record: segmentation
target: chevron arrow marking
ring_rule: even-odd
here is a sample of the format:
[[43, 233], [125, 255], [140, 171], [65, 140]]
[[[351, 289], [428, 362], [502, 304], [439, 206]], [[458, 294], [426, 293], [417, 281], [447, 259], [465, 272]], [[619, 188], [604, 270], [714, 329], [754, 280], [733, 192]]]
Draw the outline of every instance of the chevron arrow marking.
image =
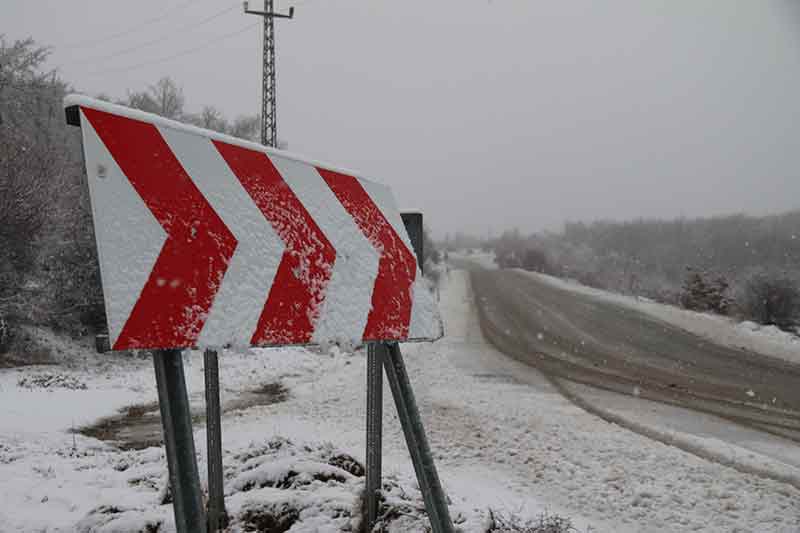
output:
[[178, 347], [193, 346], [196, 342], [237, 244], [235, 238], [203, 196], [178, 161], [155, 126], [141, 121], [84, 107], [84, 114], [132, 185], [167, 234], [167, 239], [132, 311], [113, 346], [115, 350], [155, 347]]
[[68, 122], [83, 126], [83, 145], [111, 343], [114, 350], [199, 347], [256, 346], [339, 342], [435, 340], [444, 334], [434, 299], [422, 277], [390, 190], [383, 185], [233, 138], [81, 96], [66, 97]]
[[390, 338], [406, 338], [408, 334], [412, 305], [412, 285], [416, 276], [417, 264], [414, 256], [356, 178], [330, 170], [319, 168], [320, 174], [375, 249], [380, 253], [379, 268], [372, 295], [372, 307], [368, 317], [363, 336], [364, 340], [380, 340]]
[[251, 342], [255, 345], [264, 344], [296, 344], [307, 343], [311, 340], [336, 256], [336, 251], [277, 170], [266, 154], [219, 141], [213, 142], [262, 213], [271, 224], [286, 246], [271, 289]]
[[237, 239], [238, 244], [197, 343], [206, 346], [232, 345], [239, 347], [249, 347], [275, 276], [285, 245], [237, 178], [210, 139], [170, 128], [159, 128], [162, 135], [196, 185]]

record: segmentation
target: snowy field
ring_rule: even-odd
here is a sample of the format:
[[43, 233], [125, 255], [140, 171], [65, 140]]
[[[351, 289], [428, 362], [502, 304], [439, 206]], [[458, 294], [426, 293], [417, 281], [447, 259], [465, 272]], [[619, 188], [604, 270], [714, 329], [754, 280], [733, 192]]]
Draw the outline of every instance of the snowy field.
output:
[[[451, 514], [463, 532], [485, 532], [489, 509], [534, 519], [544, 511], [570, 518], [578, 531], [722, 531], [797, 532], [800, 528], [800, 491], [787, 484], [746, 474], [627, 431], [592, 416], [563, 398], [537, 372], [497, 353], [483, 341], [471, 305], [467, 274], [453, 270], [443, 278], [440, 304], [446, 325], [446, 338], [434, 344], [404, 345], [403, 350], [445, 489], [452, 500]], [[53, 338], [62, 362], [56, 366], [0, 369], [0, 531], [146, 531], [146, 524], [173, 532], [171, 505], [161, 505], [166, 468], [161, 448], [125, 451], [69, 431], [129, 406], [150, 403], [157, 399], [151, 360], [94, 354], [90, 347]], [[290, 532], [355, 530], [359, 519], [359, 494], [364, 481], [350, 457], [364, 461], [365, 353], [342, 353], [335, 349], [326, 353], [301, 349], [279, 349], [220, 354], [223, 404], [245, 391], [281, 382], [288, 396], [278, 403], [229, 411], [223, 421], [227, 504], [235, 519], [233, 531], [242, 531], [267, 511], [293, 525]], [[388, 502], [397, 509], [387, 531], [414, 532], [425, 530], [412, 468], [387, 386], [385, 395], [384, 470]], [[190, 353], [184, 357], [192, 402], [202, 405], [202, 354]], [[194, 436], [200, 457], [201, 478], [205, 478], [205, 432], [199, 426]]]

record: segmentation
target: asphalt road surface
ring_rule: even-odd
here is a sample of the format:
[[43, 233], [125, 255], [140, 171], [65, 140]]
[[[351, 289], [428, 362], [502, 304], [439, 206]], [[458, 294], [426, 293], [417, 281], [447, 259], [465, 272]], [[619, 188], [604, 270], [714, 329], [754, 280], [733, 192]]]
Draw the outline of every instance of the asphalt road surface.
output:
[[546, 375], [718, 415], [744, 425], [800, 441], [800, 366], [745, 350], [721, 346], [637, 311], [559, 288], [526, 273], [510, 270], [490, 270], [471, 265], [459, 265], [468, 267], [481, 327], [486, 338], [502, 352], [535, 367]]

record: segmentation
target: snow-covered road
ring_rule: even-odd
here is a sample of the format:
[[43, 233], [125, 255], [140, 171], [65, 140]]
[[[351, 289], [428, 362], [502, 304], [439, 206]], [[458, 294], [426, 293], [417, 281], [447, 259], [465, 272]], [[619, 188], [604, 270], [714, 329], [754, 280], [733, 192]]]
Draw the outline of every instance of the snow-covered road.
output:
[[[537, 372], [493, 350], [481, 337], [474, 311], [464, 312], [470, 295], [466, 273], [454, 270], [441, 304], [447, 320], [447, 339], [436, 348], [440, 365], [451, 366], [451, 370], [417, 372], [423, 382], [437, 381], [424, 388], [431, 401], [420, 400], [423, 405], [445, 404], [459, 410], [461, 423], [437, 422], [436, 409], [431, 414], [432, 430], [447, 426], [453, 442], [459, 442], [476, 463], [491, 467], [493, 477], [508, 476], [511, 486], [537, 500], [565, 510], [568, 514], [585, 516], [597, 529], [643, 531], [797, 531], [800, 527], [800, 507], [794, 500], [799, 491], [782, 483], [744, 474], [610, 424], [578, 408], [556, 393]], [[720, 454], [747, 455], [744, 450], [720, 440], [717, 444]], [[778, 470], [791, 467], [751, 453], [756, 461], [762, 459]], [[659, 415], [650, 415], [647, 422], [660, 425]], [[462, 468], [464, 461], [454, 460], [452, 468]], [[424, 358], [414, 357], [415, 364], [423, 364]], [[662, 419], [665, 424], [675, 420], [675, 416]], [[679, 435], [681, 427], [671, 430]], [[648, 415], [647, 407], [639, 415]]]

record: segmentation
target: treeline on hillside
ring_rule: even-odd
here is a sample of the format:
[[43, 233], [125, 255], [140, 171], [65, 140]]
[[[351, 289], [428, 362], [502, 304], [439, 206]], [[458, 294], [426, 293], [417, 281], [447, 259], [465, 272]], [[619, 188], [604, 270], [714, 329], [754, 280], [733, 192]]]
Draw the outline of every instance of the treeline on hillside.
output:
[[[104, 308], [91, 221], [91, 213], [81, 157], [79, 129], [66, 125], [62, 100], [71, 88], [57, 73], [43, 69], [49, 51], [30, 39], [9, 42], [0, 34], [0, 251], [0, 353], [30, 353], [32, 348], [20, 324], [44, 325], [76, 335], [97, 331], [105, 325]], [[186, 112], [183, 92], [171, 79], [165, 78], [142, 91], [129, 93], [120, 103], [252, 140], [259, 138], [259, 118], [255, 115], [228, 121], [214, 107], [205, 106], [196, 114]]]
[[566, 223], [562, 232], [523, 236], [517, 231], [508, 231], [490, 243], [501, 267], [518, 267], [562, 277], [573, 278], [588, 286], [646, 297], [696, 310], [728, 314], [791, 330], [800, 326], [800, 210], [782, 214], [759, 217], [739, 215], [692, 219], [662, 220], [641, 220], [622, 222]]

